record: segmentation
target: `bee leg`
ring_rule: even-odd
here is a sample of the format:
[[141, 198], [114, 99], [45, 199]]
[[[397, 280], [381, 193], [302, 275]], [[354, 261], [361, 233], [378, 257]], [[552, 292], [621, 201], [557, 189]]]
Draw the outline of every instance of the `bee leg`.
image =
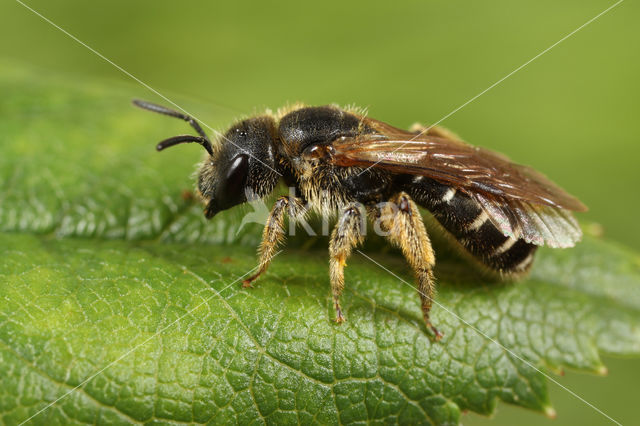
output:
[[329, 246], [330, 262], [330, 278], [333, 301], [336, 312], [336, 322], [341, 323], [345, 321], [341, 308], [339, 299], [344, 287], [344, 268], [346, 265], [346, 260], [350, 255], [353, 248], [362, 242], [364, 238], [363, 234], [365, 223], [362, 215], [358, 207], [354, 205], [346, 207], [331, 235]]
[[386, 235], [387, 239], [402, 250], [404, 256], [414, 271], [418, 282], [418, 291], [420, 295], [423, 314], [427, 327], [431, 329], [438, 341], [443, 335], [430, 323], [430, 312], [435, 291], [435, 283], [432, 270], [435, 264], [435, 256], [428, 236], [425, 229], [420, 213], [415, 204], [406, 193], [400, 193], [387, 203], [381, 203], [369, 210], [377, 229], [382, 230]]
[[423, 135], [439, 137], [452, 140], [456, 140], [461, 141], [461, 139], [458, 135], [443, 127], [435, 125], [430, 126], [426, 126], [419, 123], [415, 123], [409, 127], [409, 131], [418, 134], [423, 134]]
[[305, 213], [304, 202], [300, 199], [287, 196], [281, 196], [275, 203], [270, 213], [263, 231], [262, 240], [258, 250], [259, 259], [259, 264], [258, 271], [253, 275], [243, 281], [243, 287], [251, 287], [251, 283], [267, 270], [272, 258], [275, 254], [278, 246], [283, 240], [285, 236], [284, 221], [286, 212], [293, 219]]

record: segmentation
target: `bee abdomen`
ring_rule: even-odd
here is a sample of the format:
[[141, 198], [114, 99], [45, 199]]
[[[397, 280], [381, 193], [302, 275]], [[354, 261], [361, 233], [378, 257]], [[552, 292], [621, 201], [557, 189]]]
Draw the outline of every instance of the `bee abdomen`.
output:
[[537, 246], [520, 239], [505, 236], [490, 220], [487, 214], [477, 202], [468, 195], [452, 187], [422, 176], [415, 176], [407, 187], [407, 191], [415, 202], [428, 209], [445, 229], [454, 236], [464, 249], [485, 265], [491, 269], [505, 273], [519, 273], [527, 271], [531, 266]]

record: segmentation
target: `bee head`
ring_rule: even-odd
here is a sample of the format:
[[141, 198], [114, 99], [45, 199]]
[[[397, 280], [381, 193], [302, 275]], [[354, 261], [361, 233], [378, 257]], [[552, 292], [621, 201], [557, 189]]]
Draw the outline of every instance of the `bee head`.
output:
[[219, 212], [253, 199], [266, 196], [274, 190], [280, 176], [276, 169], [276, 156], [274, 144], [277, 138], [276, 125], [274, 119], [268, 116], [260, 116], [239, 122], [227, 131], [215, 148], [203, 130], [194, 118], [184, 113], [142, 100], [134, 100], [133, 104], [138, 107], [188, 122], [200, 136], [180, 135], [161, 141], [156, 148], [160, 151], [178, 144], [190, 142], [198, 143], [207, 151], [208, 155], [202, 164], [198, 178], [198, 191], [207, 205], [205, 209], [205, 217], [210, 218]]
[[276, 157], [274, 143], [276, 136], [275, 122], [272, 118], [267, 116], [248, 119], [240, 122], [229, 129], [221, 139], [217, 147], [203, 162], [199, 172], [198, 181], [198, 189], [206, 204], [205, 217], [210, 218], [220, 211], [225, 210], [242, 203], [266, 196], [274, 190], [280, 176], [276, 171]]

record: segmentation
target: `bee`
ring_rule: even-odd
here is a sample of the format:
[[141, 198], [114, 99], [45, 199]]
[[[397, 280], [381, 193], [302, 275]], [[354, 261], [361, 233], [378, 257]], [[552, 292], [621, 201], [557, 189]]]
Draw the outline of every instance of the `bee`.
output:
[[331, 291], [337, 323], [346, 320], [340, 305], [346, 261], [356, 246], [362, 243], [367, 219], [374, 221], [391, 243], [399, 248], [415, 273], [424, 321], [437, 340], [443, 335], [429, 320], [435, 290], [434, 269], [435, 256], [418, 207], [427, 209], [464, 252], [489, 270], [506, 277], [517, 277], [529, 271], [537, 246], [573, 247], [581, 238], [581, 229], [570, 211], [585, 211], [585, 205], [532, 168], [515, 164], [503, 155], [465, 143], [452, 133], [440, 127], [414, 127], [408, 132], [355, 111], [332, 106], [300, 106], [274, 114], [260, 115], [237, 122], [214, 145], [193, 117], [148, 102], [135, 100], [136, 106], [187, 121], [199, 135], [174, 136], [158, 143], [157, 151], [182, 143], [196, 142], [207, 151], [197, 179], [197, 193], [205, 205], [204, 214], [209, 220], [217, 213], [248, 201], [251, 196], [265, 197], [273, 192], [280, 181], [295, 189], [294, 195], [278, 197], [269, 214], [258, 251], [259, 263], [256, 273], [243, 282], [247, 287], [266, 271], [279, 243], [285, 238], [284, 221], [287, 214], [292, 221], [311, 211], [340, 211], [329, 241], [329, 264]]

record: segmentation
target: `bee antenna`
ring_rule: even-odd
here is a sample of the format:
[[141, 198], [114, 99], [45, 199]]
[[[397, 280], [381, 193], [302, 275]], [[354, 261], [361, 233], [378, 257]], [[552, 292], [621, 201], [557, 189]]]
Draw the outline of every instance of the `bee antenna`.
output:
[[178, 144], [185, 143], [193, 142], [197, 143], [201, 145], [206, 149], [210, 156], [213, 156], [213, 150], [211, 144], [208, 139], [200, 136], [186, 135], [179, 135], [164, 140], [158, 143], [156, 147], [157, 151], [161, 151], [167, 148]]
[[[213, 155], [212, 143], [198, 122], [192, 117], [186, 114], [155, 104], [141, 100], [135, 99], [131, 102], [136, 106], [143, 109], [173, 117], [181, 119], [189, 123], [200, 136], [199, 141], [203, 140], [206, 143], [199, 142], [211, 155]], [[182, 140], [157, 149], [160, 150], [178, 143], [187, 142], [197, 142], [196, 140]], [[162, 144], [174, 138], [171, 138], [159, 143], [158, 148]]]

